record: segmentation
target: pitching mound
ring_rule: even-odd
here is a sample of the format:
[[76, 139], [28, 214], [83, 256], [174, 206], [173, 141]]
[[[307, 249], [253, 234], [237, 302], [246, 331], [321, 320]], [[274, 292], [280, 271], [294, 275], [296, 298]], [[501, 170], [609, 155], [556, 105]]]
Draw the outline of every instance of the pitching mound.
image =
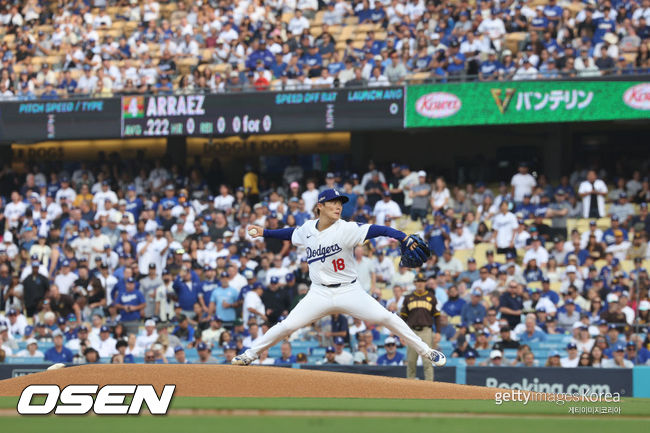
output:
[[364, 398], [457, 399], [493, 399], [496, 389], [436, 382], [428, 382], [357, 374], [328, 372], [288, 368], [231, 366], [225, 365], [84, 365], [42, 372], [0, 381], [0, 396], [19, 396], [23, 389], [30, 384], [56, 384], [60, 386], [71, 384], [153, 384], [159, 393], [165, 384], [177, 384], [175, 396], [218, 397], [293, 397]]

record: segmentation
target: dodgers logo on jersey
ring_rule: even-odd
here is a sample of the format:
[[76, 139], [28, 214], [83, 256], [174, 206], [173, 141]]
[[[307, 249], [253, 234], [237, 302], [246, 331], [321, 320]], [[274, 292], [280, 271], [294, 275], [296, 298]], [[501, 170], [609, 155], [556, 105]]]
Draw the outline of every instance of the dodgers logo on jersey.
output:
[[309, 264], [319, 260], [323, 263], [325, 262], [325, 259], [338, 253], [342, 251], [342, 248], [337, 244], [333, 244], [333, 245], [325, 247], [321, 245], [316, 249], [306, 248], [307, 260]]

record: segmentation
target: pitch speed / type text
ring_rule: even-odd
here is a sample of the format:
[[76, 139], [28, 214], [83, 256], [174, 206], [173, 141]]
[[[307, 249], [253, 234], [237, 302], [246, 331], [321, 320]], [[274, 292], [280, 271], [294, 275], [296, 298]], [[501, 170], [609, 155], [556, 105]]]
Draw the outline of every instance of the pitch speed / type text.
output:
[[[89, 413], [91, 409], [97, 415], [138, 415], [144, 402], [152, 415], [163, 415], [167, 413], [176, 385], [165, 385], [159, 398], [152, 385], [106, 385], [101, 388], [97, 385], [69, 385], [61, 389], [56, 385], [30, 385], [22, 391], [17, 407], [18, 413], [22, 415], [44, 415], [52, 413], [59, 415], [83, 415]], [[33, 402], [35, 396], [45, 396], [45, 402], [38, 404]], [[125, 403], [126, 396], [132, 396], [131, 403]]]

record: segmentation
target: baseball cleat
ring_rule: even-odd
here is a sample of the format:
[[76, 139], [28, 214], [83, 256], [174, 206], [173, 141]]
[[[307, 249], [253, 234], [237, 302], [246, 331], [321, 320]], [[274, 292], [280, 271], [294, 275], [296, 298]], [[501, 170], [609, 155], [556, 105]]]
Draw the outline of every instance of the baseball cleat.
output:
[[257, 358], [253, 352], [249, 350], [247, 350], [243, 353], [233, 358], [231, 362], [232, 365], [249, 365]]
[[445, 365], [446, 363], [446, 356], [442, 352], [432, 349], [431, 350], [426, 356], [433, 364], [433, 365], [437, 367], [441, 367]]

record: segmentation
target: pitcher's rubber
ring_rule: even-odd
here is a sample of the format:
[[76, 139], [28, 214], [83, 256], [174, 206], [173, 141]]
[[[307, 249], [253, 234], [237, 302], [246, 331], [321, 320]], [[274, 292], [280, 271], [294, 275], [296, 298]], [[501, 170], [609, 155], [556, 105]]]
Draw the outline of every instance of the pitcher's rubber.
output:
[[175, 396], [215, 397], [286, 397], [341, 398], [476, 399], [493, 399], [497, 389], [436, 382], [428, 382], [378, 376], [271, 367], [216, 365], [107, 365], [103, 364], [68, 367], [59, 370], [47, 371], [0, 381], [0, 396], [19, 396], [23, 389], [30, 384], [56, 384], [62, 387], [69, 384], [153, 384], [159, 393], [166, 384], [177, 384]]

